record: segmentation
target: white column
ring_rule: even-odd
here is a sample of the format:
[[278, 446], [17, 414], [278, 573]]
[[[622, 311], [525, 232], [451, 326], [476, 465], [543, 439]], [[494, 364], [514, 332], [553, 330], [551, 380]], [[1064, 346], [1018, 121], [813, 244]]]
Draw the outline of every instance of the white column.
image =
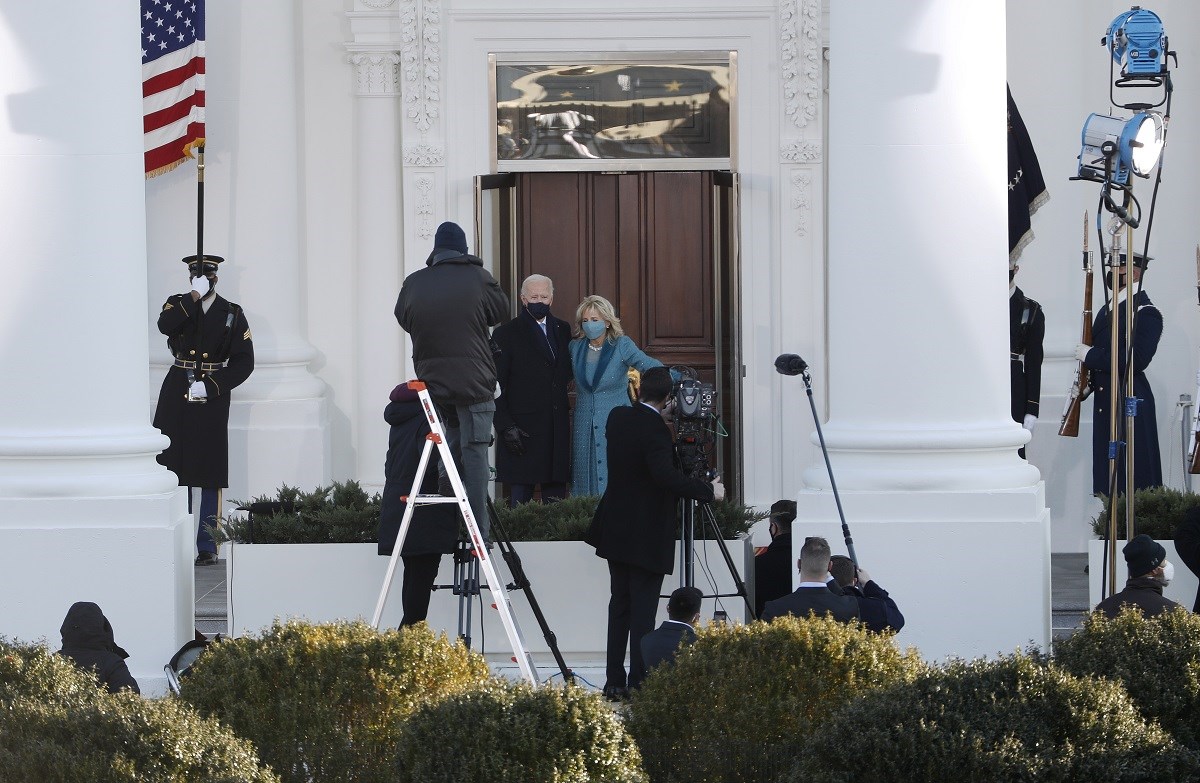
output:
[[367, 489], [382, 488], [389, 430], [381, 418], [390, 390], [402, 380], [402, 357], [410, 353], [402, 344], [402, 332], [392, 316], [402, 279], [401, 162], [399, 116], [399, 54], [393, 50], [355, 52], [349, 58], [356, 72], [357, 180], [356, 358], [357, 396], [356, 437], [357, 477]]
[[[297, 10], [293, 0], [258, 0], [252, 3], [210, 4], [209, 50], [211, 154], [216, 153], [210, 172], [228, 188], [227, 210], [208, 219], [228, 222], [228, 246], [206, 243], [215, 254], [227, 256], [227, 269], [222, 270], [220, 290], [233, 291], [247, 313], [254, 340], [256, 368], [249, 380], [234, 392], [230, 421], [230, 497], [241, 498], [272, 491], [284, 482], [307, 490], [330, 481], [329, 418], [325, 384], [308, 370], [317, 353], [304, 336], [303, 311], [322, 306], [321, 292], [302, 290], [304, 252], [301, 246], [301, 183], [299, 144]], [[311, 263], [348, 265], [352, 252], [349, 247], [343, 258], [306, 259]], [[224, 43], [212, 34], [214, 29], [225, 31]]]
[[0, 28], [0, 168], [0, 214], [5, 215], [6, 264], [0, 292], [0, 362], [5, 378], [0, 396], [0, 584], [0, 628], [6, 637], [59, 645], [59, 625], [72, 602], [97, 602], [113, 624], [117, 641], [130, 652], [129, 669], [150, 691], [165, 689], [161, 666], [193, 631], [192, 535], [183, 492], [154, 457], [168, 442], [148, 421], [146, 303], [147, 294], [138, 2], [77, 5], [66, 25], [57, 6], [37, 3], [7, 3]]
[[[987, 654], [1050, 638], [1048, 518], [1038, 471], [1015, 454], [1028, 435], [1009, 417], [1006, 220], [1005, 5], [1001, 0], [935, 0], [917, 5], [870, 0], [853, 8], [831, 11], [829, 242], [829, 421], [823, 429], [860, 561], [897, 599], [909, 622], [899, 641], [919, 646], [928, 656]], [[843, 546], [823, 461], [806, 470], [797, 542], [822, 526], [837, 550]]]

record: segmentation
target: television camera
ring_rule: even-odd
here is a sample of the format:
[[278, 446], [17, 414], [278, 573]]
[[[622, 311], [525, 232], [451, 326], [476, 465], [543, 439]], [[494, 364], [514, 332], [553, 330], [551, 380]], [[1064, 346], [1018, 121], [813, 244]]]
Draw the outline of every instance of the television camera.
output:
[[713, 384], [700, 380], [696, 371], [690, 367], [676, 366], [671, 368], [673, 376], [677, 378], [672, 389], [673, 406], [672, 415], [676, 448], [683, 471], [690, 477], [712, 480], [717, 474], [712, 468], [713, 449], [719, 418], [717, 406], [717, 393]]

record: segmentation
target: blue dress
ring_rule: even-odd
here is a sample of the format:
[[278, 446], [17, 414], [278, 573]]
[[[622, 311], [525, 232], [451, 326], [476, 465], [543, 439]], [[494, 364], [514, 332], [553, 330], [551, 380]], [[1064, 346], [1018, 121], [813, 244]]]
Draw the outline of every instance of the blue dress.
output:
[[615, 341], [606, 341], [594, 365], [589, 365], [587, 340], [583, 338], [573, 339], [569, 345], [576, 387], [572, 450], [573, 456], [572, 495], [602, 495], [606, 487], [608, 478], [606, 427], [609, 412], [617, 406], [629, 406], [627, 369], [632, 366], [641, 372], [663, 364], [642, 352], [628, 336], [623, 335]]

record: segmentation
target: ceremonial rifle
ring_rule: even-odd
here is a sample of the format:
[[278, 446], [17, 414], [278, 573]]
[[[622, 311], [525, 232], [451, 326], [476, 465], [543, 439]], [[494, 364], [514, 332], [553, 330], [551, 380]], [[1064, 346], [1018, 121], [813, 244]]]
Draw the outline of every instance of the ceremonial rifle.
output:
[[[1059, 431], [1060, 436], [1074, 437], [1078, 436], [1081, 404], [1091, 392], [1089, 384], [1089, 371], [1082, 360], [1077, 360], [1077, 367], [1064, 409]], [[1083, 232], [1083, 248], [1082, 253], [1085, 276], [1081, 344], [1093, 345], [1092, 322], [1093, 272], [1092, 257], [1088, 247], [1088, 216], [1085, 210]]]
[[[1190, 474], [1200, 474], [1200, 406], [1198, 406], [1196, 414], [1193, 418], [1192, 428], [1193, 432], [1193, 440], [1188, 460], [1189, 466], [1188, 470]], [[1196, 249], [1197, 281], [1197, 291], [1198, 303], [1200, 303], [1200, 244]], [[1200, 400], [1200, 370], [1197, 374], [1197, 399]]]

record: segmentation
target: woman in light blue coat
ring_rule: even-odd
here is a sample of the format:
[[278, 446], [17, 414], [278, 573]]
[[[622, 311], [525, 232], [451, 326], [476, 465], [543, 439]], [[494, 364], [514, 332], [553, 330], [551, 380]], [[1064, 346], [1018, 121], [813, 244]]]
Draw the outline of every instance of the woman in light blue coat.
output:
[[601, 296], [593, 295], [585, 298], [577, 308], [575, 320], [575, 338], [569, 344], [574, 374], [576, 393], [573, 427], [573, 454], [572, 495], [602, 495], [606, 487], [608, 474], [605, 424], [612, 408], [629, 404], [627, 371], [631, 366], [641, 372], [663, 364], [641, 351], [623, 331], [611, 303]]

